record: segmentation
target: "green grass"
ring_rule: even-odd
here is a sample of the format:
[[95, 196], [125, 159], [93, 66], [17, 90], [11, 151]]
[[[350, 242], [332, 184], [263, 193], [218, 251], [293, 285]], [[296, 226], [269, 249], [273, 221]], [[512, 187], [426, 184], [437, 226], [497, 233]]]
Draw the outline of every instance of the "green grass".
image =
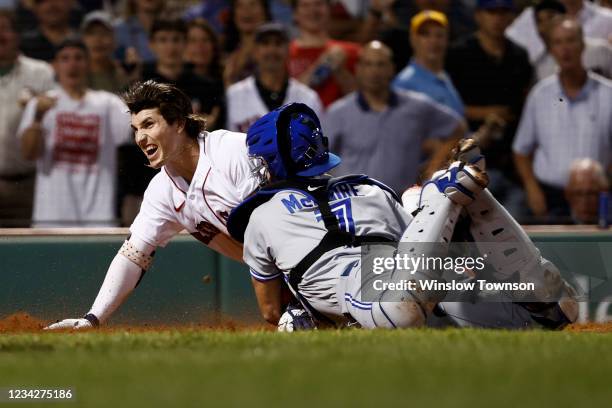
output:
[[0, 387], [72, 387], [76, 394], [76, 401], [63, 404], [41, 404], [52, 407], [196, 407], [236, 406], [245, 407], [379, 407], [396, 406], [420, 408], [474, 406], [497, 407], [543, 407], [610, 406], [612, 402], [612, 334], [529, 331], [524, 332], [456, 330], [366, 331], [353, 330], [284, 334], [265, 332], [178, 331], [155, 332], [0, 334]]

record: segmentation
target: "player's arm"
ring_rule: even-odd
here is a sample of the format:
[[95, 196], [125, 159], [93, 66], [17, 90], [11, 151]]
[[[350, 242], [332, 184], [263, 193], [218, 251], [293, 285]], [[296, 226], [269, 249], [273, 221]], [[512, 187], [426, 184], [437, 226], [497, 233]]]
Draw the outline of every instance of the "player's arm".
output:
[[281, 314], [282, 305], [281, 304], [283, 281], [279, 275], [278, 277], [265, 281], [252, 277], [252, 282], [260, 311], [263, 318], [270, 324], [277, 325]]
[[110, 265], [98, 294], [89, 312], [82, 318], [66, 319], [50, 325], [45, 329], [76, 329], [96, 327], [106, 321], [130, 295], [152, 262], [152, 258], [155, 248], [139, 239], [132, 237], [125, 241]]

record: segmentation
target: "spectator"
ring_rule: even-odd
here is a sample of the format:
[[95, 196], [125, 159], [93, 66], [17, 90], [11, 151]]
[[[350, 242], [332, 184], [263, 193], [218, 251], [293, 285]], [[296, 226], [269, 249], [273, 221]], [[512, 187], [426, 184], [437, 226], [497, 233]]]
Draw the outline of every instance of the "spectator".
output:
[[462, 117], [464, 113], [464, 106], [458, 93], [444, 69], [444, 63], [448, 40], [448, 20], [443, 13], [428, 10], [417, 13], [411, 22], [411, 43], [414, 53], [411, 63], [398, 74], [394, 81], [394, 87], [424, 93], [435, 101], [452, 109]]
[[365, 173], [387, 184], [397, 192], [401, 192], [417, 181], [419, 174], [419, 164], [422, 158], [429, 158], [424, 173], [426, 178], [443, 164], [451, 148], [459, 138], [465, 134], [466, 127], [461, 118], [452, 110], [435, 102], [422, 94], [409, 91], [395, 91], [390, 87], [394, 74], [391, 49], [379, 42], [375, 41], [364, 46], [360, 54], [356, 70], [358, 90], [344, 97], [330, 106], [323, 128], [330, 140], [330, 150], [341, 155], [343, 160], [338, 173]]
[[[603, 8], [589, 1], [579, 0], [561, 0], [568, 15], [575, 18], [579, 21], [583, 28], [584, 33], [586, 38], [598, 38], [607, 41], [612, 41], [612, 11]], [[534, 7], [528, 7], [516, 18], [506, 31], [506, 36], [516, 43], [526, 48], [529, 54], [531, 61], [536, 61], [539, 57], [545, 53], [545, 43], [539, 34], [537, 29], [535, 11]]]
[[565, 196], [569, 204], [573, 222], [580, 224], [593, 224], [598, 222], [599, 208], [599, 197], [602, 192], [607, 192], [610, 186], [605, 171], [600, 163], [591, 159], [578, 159], [573, 162], [570, 168], [569, 176], [569, 180], [565, 189]]
[[154, 63], [155, 57], [149, 46], [149, 34], [154, 20], [163, 15], [164, 7], [164, 2], [161, 0], [126, 0], [125, 7], [124, 17], [117, 25], [115, 29], [115, 36], [117, 44], [116, 56], [124, 65], [126, 70], [130, 72], [135, 69], [142, 63]]
[[260, 27], [256, 33], [253, 54], [257, 67], [256, 74], [245, 79], [229, 87], [227, 91], [228, 123], [228, 130], [246, 132], [251, 124], [270, 111], [290, 102], [299, 102], [307, 104], [320, 116], [322, 109], [321, 102], [316, 92], [292, 78], [289, 78], [286, 66], [288, 57], [288, 35], [283, 26], [277, 23], [267, 23]]
[[448, 29], [451, 42], [471, 33], [475, 30], [472, 5], [466, 5], [464, 1], [436, 0], [420, 0], [408, 1], [386, 0], [371, 0], [370, 5], [370, 11], [364, 25], [369, 27], [365, 29], [365, 37], [373, 39], [372, 33], [375, 28], [379, 31], [378, 38], [390, 47], [394, 54], [394, 60], [397, 70], [401, 69], [407, 65], [412, 55], [412, 50], [407, 40], [410, 36], [409, 30], [411, 19], [421, 11], [432, 10], [444, 13], [449, 21]]
[[598, 0], [597, 3], [600, 6], [604, 8], [612, 9], [612, 0]]
[[[535, 55], [533, 50], [530, 55], [531, 61], [534, 67], [537, 81], [556, 73], [557, 67], [553, 57], [548, 53], [547, 39], [547, 35], [551, 22], [555, 17], [566, 14], [566, 9], [562, 2], [555, 0], [543, 0], [534, 6], [534, 15], [536, 22], [537, 32], [540, 40], [545, 44], [545, 48], [542, 48], [541, 54]], [[591, 38], [585, 38], [585, 49], [583, 53], [583, 62], [586, 68], [609, 78], [612, 77], [612, 47], [606, 40]], [[520, 44], [529, 50], [531, 44]]]
[[116, 160], [117, 146], [130, 140], [130, 118], [126, 107], [117, 95], [106, 92], [87, 89], [87, 73], [88, 57], [85, 45], [79, 39], [68, 39], [59, 45], [53, 63], [60, 87], [30, 101], [26, 107], [18, 132], [21, 138], [23, 157], [29, 160], [37, 160], [37, 171], [34, 204], [33, 225], [38, 227], [95, 226], [116, 226], [115, 210]]
[[582, 63], [581, 55], [584, 48], [582, 29], [576, 21], [568, 18], [561, 18], [554, 23], [550, 31], [550, 51], [560, 68], [560, 72], [539, 82], [529, 95], [513, 147], [517, 169], [525, 187], [529, 207], [535, 216], [570, 216], [570, 210], [564, 195], [564, 189], [567, 185], [570, 166], [576, 158], [592, 158], [608, 168], [612, 162], [611, 154], [612, 124], [612, 83], [596, 74], [586, 71]]
[[185, 52], [187, 36], [187, 25], [182, 19], [158, 19], [152, 25], [150, 42], [151, 48], [156, 58], [156, 63], [144, 65], [142, 79], [147, 80], [151, 79], [157, 82], [174, 84], [191, 98], [195, 114], [202, 114], [207, 116], [207, 126], [209, 130], [223, 126], [225, 121], [224, 92], [222, 84], [198, 77], [184, 66], [183, 57]]
[[[369, 7], [372, 7], [372, 3], [380, 2], [380, 0], [374, 0], [374, 2], [367, 0], [331, 0], [329, 32], [330, 37], [340, 40], [351, 41], [359, 41], [361, 28], [364, 20], [367, 16], [369, 12]], [[383, 1], [388, 2], [391, 0], [384, 0]]]
[[471, 131], [482, 130], [478, 133], [480, 143], [488, 162], [487, 171], [490, 178], [489, 187], [512, 214], [519, 216], [524, 208], [522, 191], [512, 163], [512, 142], [524, 99], [531, 84], [533, 72], [525, 50], [505, 38], [504, 31], [513, 19], [513, 0], [478, 0], [475, 15], [478, 30], [473, 34], [453, 44], [449, 49], [447, 60], [447, 70], [461, 97], [465, 104], [465, 111]]
[[0, 107], [0, 175], [0, 227], [26, 227], [30, 225], [35, 175], [35, 165], [21, 158], [19, 140], [17, 136], [17, 131], [24, 105], [28, 98], [34, 95], [46, 92], [54, 86], [52, 68], [46, 63], [32, 59], [20, 54], [18, 48], [18, 35], [15, 15], [11, 12], [0, 9]]
[[128, 79], [127, 75], [121, 66], [114, 58], [114, 31], [110, 15], [102, 11], [93, 11], [85, 16], [81, 29], [83, 40], [87, 48], [89, 56], [89, 72], [88, 85], [90, 89], [97, 90], [103, 90], [114, 93], [119, 93], [128, 85]]
[[54, 56], [56, 46], [61, 43], [69, 36], [74, 34], [70, 24], [70, 12], [74, 5], [74, 0], [35, 0], [32, 9], [36, 17], [38, 24], [37, 28], [24, 32], [21, 39], [21, 51], [26, 55], [32, 58], [43, 60], [48, 62], [52, 60]]
[[328, 28], [330, 16], [330, 5], [329, 0], [293, 0], [294, 18], [299, 29], [299, 36], [290, 43], [290, 56], [289, 69], [290, 75], [317, 91], [324, 105], [327, 106], [344, 95], [355, 89], [354, 67], [357, 59], [359, 48], [357, 44], [332, 40], [329, 38]]
[[228, 86], [245, 78], [253, 74], [255, 63], [252, 56], [255, 33], [258, 27], [271, 19], [267, 0], [232, 0], [230, 4], [230, 18], [227, 30], [226, 39], [226, 50], [229, 54], [226, 60], [224, 74], [224, 83]]
[[217, 35], [206, 21], [200, 18], [196, 18], [188, 23], [187, 40], [184, 59], [186, 63], [190, 64], [195, 75], [201, 78], [211, 81], [222, 81], [221, 54], [220, 45]]
[[189, 22], [196, 19], [203, 19], [208, 23], [217, 34], [224, 34], [229, 18], [229, 0], [201, 0], [200, 2], [188, 8], [184, 14], [184, 19]]

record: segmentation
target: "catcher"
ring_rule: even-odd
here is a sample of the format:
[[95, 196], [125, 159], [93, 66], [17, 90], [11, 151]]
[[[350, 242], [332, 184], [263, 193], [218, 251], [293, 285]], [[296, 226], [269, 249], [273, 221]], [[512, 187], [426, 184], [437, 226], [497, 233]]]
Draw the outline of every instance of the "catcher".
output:
[[[324, 174], [340, 163], [340, 158], [327, 151], [327, 140], [322, 134], [319, 120], [312, 110], [303, 104], [289, 104], [266, 115], [256, 122], [247, 133], [248, 152], [255, 163], [254, 170], [263, 187], [233, 210], [228, 221], [228, 231], [237, 241], [244, 242], [244, 260], [249, 266], [260, 310], [267, 321], [275, 325], [281, 316], [281, 293], [285, 280], [308, 314], [289, 308], [280, 322], [303, 327], [325, 324], [340, 326], [356, 323], [365, 328], [398, 328], [422, 326], [439, 317], [463, 326], [498, 327], [516, 328], [538, 324], [551, 328], [560, 328], [577, 319], [577, 308], [572, 289], [564, 282], [555, 266], [543, 258], [521, 228], [486, 189], [488, 181], [484, 168], [484, 159], [471, 142], [463, 142], [457, 152], [455, 161], [449, 168], [439, 172], [417, 192], [409, 191], [403, 206], [394, 192], [379, 182], [362, 175], [331, 178]], [[426, 251], [430, 242], [450, 243], [459, 218], [465, 213], [470, 219], [469, 233], [480, 240], [499, 243], [493, 250], [488, 249], [488, 261], [498, 275], [503, 276], [518, 269], [523, 280], [533, 281], [546, 290], [539, 291], [537, 302], [523, 302], [471, 305], [443, 302], [439, 291], [405, 289], [398, 296], [384, 290], [375, 301], [364, 301], [361, 296], [372, 277], [362, 270], [361, 245], [377, 242], [406, 242], [409, 251], [418, 248]], [[424, 279], [435, 278], [430, 270], [419, 269], [415, 276]], [[509, 256], [507, 242], [514, 242], [514, 250]], [[396, 250], [390, 245], [390, 256]]]

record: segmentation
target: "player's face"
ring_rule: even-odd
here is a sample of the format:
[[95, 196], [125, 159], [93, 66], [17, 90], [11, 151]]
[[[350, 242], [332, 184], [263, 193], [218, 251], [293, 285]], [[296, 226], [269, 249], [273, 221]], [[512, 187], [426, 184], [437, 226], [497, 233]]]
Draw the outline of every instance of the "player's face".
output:
[[86, 52], [82, 49], [78, 47], [67, 47], [60, 50], [56, 55], [53, 64], [59, 83], [66, 88], [72, 89], [81, 87], [85, 85], [88, 72], [88, 58]]
[[446, 29], [437, 23], [431, 21], [423, 24], [411, 37], [415, 55], [429, 61], [443, 61], [446, 50], [448, 41], [448, 34]]
[[173, 124], [169, 124], [162, 116], [157, 108], [152, 109], [146, 109], [131, 115], [131, 124], [134, 131], [135, 142], [143, 152], [149, 161], [150, 166], [154, 168], [159, 168], [174, 158], [178, 158], [187, 141], [187, 137], [178, 121]]

